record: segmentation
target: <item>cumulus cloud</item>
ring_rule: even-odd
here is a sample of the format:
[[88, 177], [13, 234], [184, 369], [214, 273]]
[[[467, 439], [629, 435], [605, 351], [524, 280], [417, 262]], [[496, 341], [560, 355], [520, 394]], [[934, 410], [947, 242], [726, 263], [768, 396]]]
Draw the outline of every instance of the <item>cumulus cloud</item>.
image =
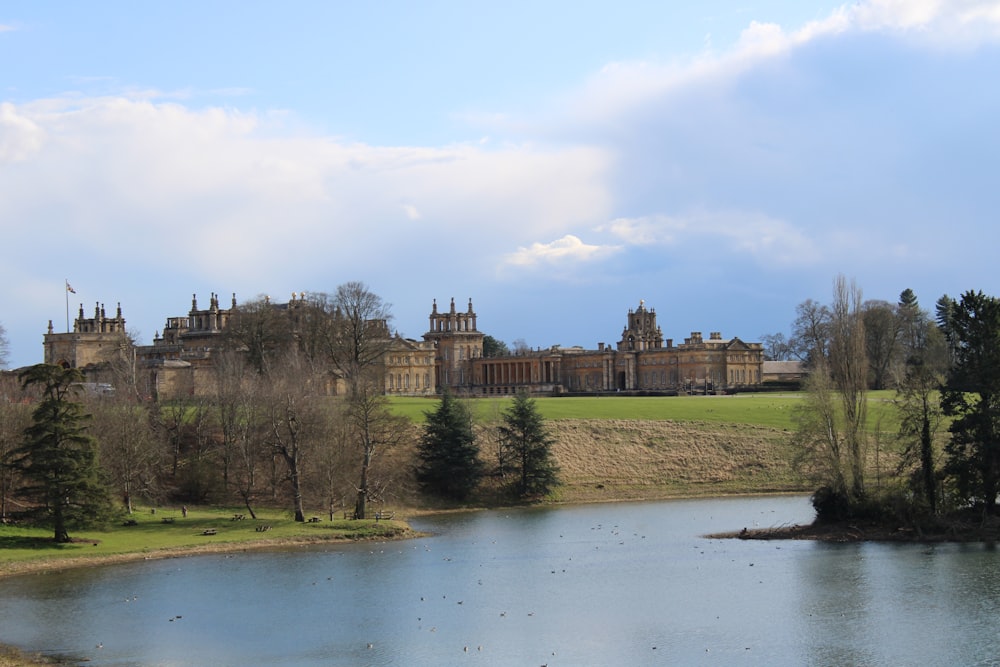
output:
[[548, 243], [534, 243], [526, 247], [520, 247], [514, 252], [507, 255], [504, 259], [504, 264], [513, 267], [535, 267], [541, 265], [566, 268], [575, 265], [597, 261], [621, 251], [621, 246], [606, 246], [587, 244], [575, 235], [569, 234], [561, 238]]

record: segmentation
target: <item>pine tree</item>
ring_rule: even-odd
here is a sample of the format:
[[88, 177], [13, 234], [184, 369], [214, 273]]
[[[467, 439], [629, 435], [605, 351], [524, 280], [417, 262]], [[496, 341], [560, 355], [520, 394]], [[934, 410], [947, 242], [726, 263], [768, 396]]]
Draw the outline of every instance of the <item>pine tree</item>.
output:
[[946, 449], [948, 455], [947, 470], [957, 483], [959, 496], [964, 500], [981, 504], [987, 513], [997, 514], [997, 496], [1000, 491], [1000, 299], [969, 290], [946, 315], [945, 332], [955, 353], [954, 362], [950, 368], [942, 392], [942, 407], [945, 415], [952, 418], [950, 427], [951, 439]]
[[483, 474], [483, 468], [473, 430], [471, 414], [465, 405], [461, 403], [446, 389], [436, 411], [426, 413], [426, 421], [418, 452], [417, 478], [422, 490], [426, 493], [454, 500], [466, 500], [477, 487]]
[[535, 402], [527, 393], [522, 391], [516, 394], [510, 408], [504, 412], [500, 432], [501, 445], [505, 452], [505, 459], [510, 461], [517, 475], [514, 489], [520, 498], [536, 498], [549, 493], [558, 483], [558, 467], [551, 454], [553, 439], [546, 428], [542, 416], [538, 413]]
[[20, 489], [21, 494], [37, 505], [39, 512], [53, 528], [55, 542], [70, 542], [68, 528], [96, 524], [111, 515], [111, 502], [106, 488], [99, 480], [95, 442], [86, 432], [84, 423], [88, 417], [79, 403], [71, 400], [74, 384], [81, 381], [83, 375], [77, 370], [46, 364], [38, 364], [23, 371], [19, 377], [24, 387], [38, 386], [43, 393], [32, 415], [32, 424], [24, 431], [24, 443], [14, 453], [14, 464], [21, 472], [27, 483]]

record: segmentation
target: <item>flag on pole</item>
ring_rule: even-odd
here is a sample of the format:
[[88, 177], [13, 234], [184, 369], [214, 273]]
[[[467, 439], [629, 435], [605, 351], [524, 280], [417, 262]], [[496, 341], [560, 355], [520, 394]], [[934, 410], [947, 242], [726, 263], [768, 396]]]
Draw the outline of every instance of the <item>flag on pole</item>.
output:
[[66, 286], [65, 284], [66, 290], [69, 294], [70, 293], [76, 294], [76, 290], [66, 281]]

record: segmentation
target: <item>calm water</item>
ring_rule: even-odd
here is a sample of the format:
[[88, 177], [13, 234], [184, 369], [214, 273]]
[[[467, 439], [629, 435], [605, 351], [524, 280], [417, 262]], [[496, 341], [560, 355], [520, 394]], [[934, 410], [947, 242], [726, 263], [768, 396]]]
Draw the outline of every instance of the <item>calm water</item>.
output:
[[0, 582], [0, 642], [67, 655], [91, 665], [401, 665], [406, 666], [489, 665], [1000, 665], [1000, 554], [983, 546], [828, 545], [806, 542], [748, 542], [702, 538], [708, 532], [809, 521], [812, 512], [805, 498], [757, 498], [582, 506], [569, 508], [482, 512], [422, 519], [415, 527], [436, 532], [430, 539], [331, 548], [186, 558], [31, 576]]

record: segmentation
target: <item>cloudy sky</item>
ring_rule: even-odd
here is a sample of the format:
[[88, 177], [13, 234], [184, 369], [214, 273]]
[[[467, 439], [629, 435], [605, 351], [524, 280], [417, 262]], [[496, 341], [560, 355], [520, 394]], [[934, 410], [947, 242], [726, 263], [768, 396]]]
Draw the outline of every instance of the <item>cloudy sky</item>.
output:
[[69, 311], [121, 304], [129, 327], [147, 344], [169, 316], [186, 315], [194, 293], [205, 306], [212, 291], [242, 301], [264, 293], [282, 302], [294, 291], [331, 292], [344, 281], [361, 280], [391, 304], [397, 331], [415, 339], [426, 331], [431, 304], [474, 302], [481, 330], [509, 343], [520, 338], [533, 347], [617, 342], [628, 311], [642, 300], [656, 311], [665, 336], [680, 341], [694, 330], [750, 339], [790, 329], [796, 305], [808, 298], [828, 302], [838, 273], [856, 281], [867, 299], [893, 300], [910, 287], [928, 309], [939, 296], [973, 289], [1000, 295], [997, 261], [1000, 182], [1000, 2], [980, 0], [785, 0], [472, 2], [461, 0], [368, 3], [302, 2], [42, 3], [13, 0], [0, 4], [0, 322], [8, 331], [11, 367], [40, 362], [46, 325], [66, 330], [66, 279], [72, 284]]

